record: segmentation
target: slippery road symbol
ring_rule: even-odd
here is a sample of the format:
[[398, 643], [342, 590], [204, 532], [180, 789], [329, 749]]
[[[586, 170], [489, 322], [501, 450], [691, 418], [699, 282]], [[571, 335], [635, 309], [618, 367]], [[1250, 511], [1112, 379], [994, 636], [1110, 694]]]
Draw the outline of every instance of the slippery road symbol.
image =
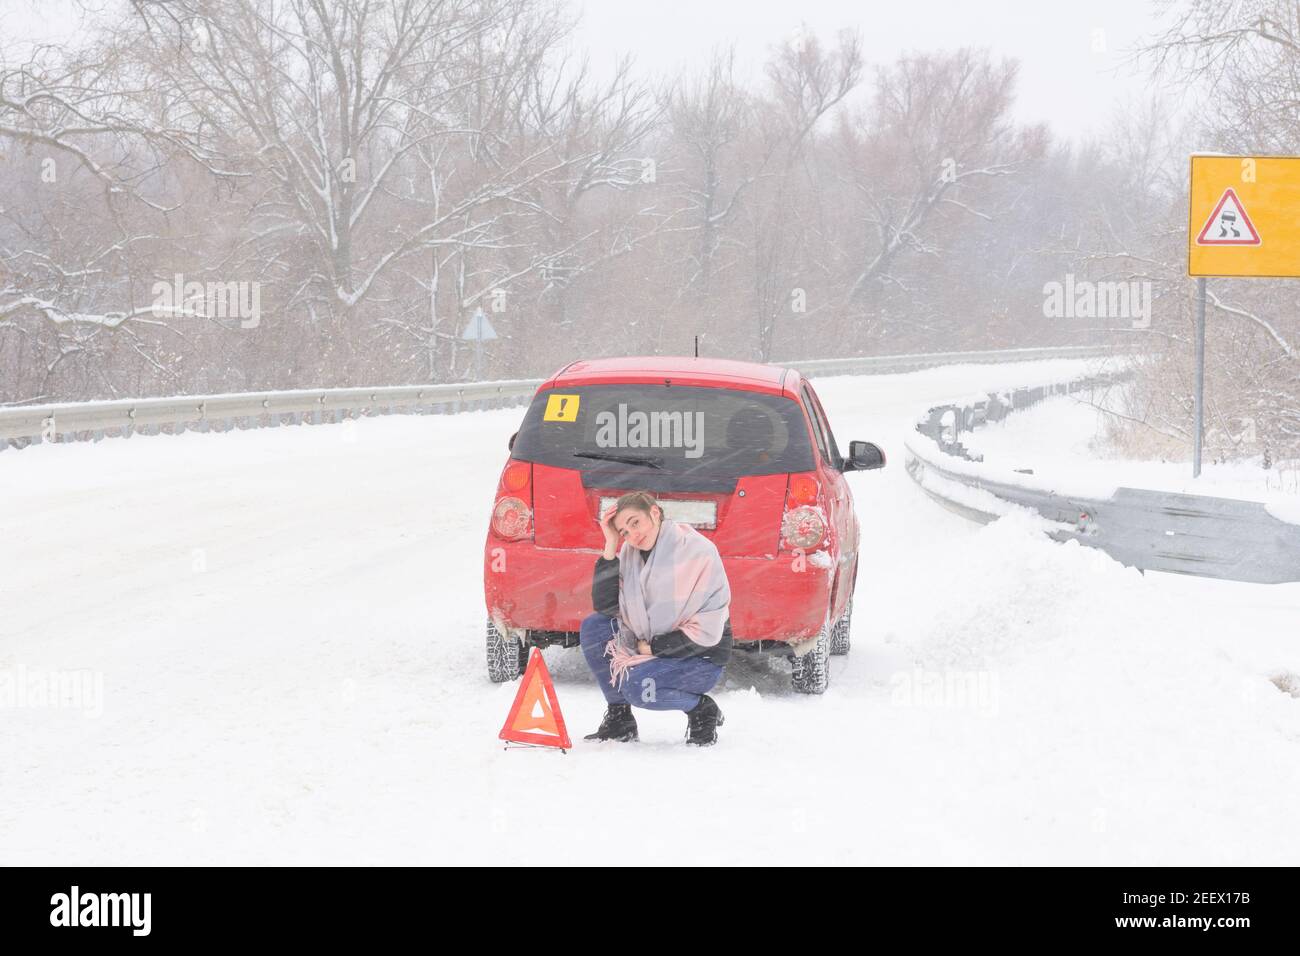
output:
[[1257, 246], [1261, 244], [1261, 239], [1242, 203], [1232, 188], [1227, 188], [1224, 192], [1196, 240], [1197, 245], [1242, 246]]

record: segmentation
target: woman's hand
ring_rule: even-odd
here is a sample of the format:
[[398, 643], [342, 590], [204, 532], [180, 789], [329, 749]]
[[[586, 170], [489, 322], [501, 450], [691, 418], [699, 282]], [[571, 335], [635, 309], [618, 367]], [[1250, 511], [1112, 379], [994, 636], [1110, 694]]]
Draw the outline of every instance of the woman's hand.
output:
[[643, 655], [652, 656], [651, 644], [649, 642], [642, 640], [638, 640], [637, 645], [638, 653]]
[[604, 538], [604, 558], [613, 559], [619, 543], [620, 537], [618, 532], [613, 525], [613, 520], [616, 513], [617, 505], [610, 505], [601, 515], [599, 522]]

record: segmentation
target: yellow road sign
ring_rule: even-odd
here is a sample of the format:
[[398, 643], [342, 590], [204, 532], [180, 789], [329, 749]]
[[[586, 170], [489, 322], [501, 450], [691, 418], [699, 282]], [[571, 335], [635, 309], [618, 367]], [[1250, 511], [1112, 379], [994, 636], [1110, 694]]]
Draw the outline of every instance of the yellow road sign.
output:
[[1191, 160], [1188, 235], [1188, 274], [1192, 276], [1300, 277], [1300, 157], [1192, 155]]

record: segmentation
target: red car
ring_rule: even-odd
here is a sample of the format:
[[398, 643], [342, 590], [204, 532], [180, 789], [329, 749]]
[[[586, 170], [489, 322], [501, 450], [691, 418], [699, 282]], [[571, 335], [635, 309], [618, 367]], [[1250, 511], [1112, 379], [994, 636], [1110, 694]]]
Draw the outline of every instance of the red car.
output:
[[629, 357], [575, 361], [540, 385], [518, 431], [510, 439], [511, 454], [501, 474], [484, 549], [489, 679], [500, 683], [521, 675], [531, 646], [578, 646], [580, 622], [590, 613], [594, 559], [603, 547], [596, 516], [622, 494], [636, 489], [654, 493], [668, 518], [690, 523], [715, 544], [723, 560], [732, 593], [729, 624], [735, 651], [789, 655], [795, 691], [823, 693], [829, 676], [828, 655], [847, 653], [859, 544], [859, 525], [844, 472], [880, 468], [886, 462], [879, 446], [851, 441], [849, 457], [843, 459], [812, 384], [795, 369], [739, 361], [677, 357]]

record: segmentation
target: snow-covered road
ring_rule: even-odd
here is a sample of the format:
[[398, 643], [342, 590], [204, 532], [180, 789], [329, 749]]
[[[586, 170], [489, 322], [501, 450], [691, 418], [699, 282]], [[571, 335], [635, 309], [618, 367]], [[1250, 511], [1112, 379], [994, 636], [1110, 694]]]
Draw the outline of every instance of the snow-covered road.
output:
[[[891, 459], [884, 472], [850, 474], [865, 541], [850, 656], [832, 658], [831, 690], [822, 698], [793, 695], [779, 663], [736, 662], [716, 696], [727, 717], [717, 748], [684, 747], [682, 715], [640, 711], [640, 744], [578, 744], [570, 754], [502, 749], [496, 737], [516, 687], [489, 684], [484, 668], [481, 551], [494, 485], [522, 409], [205, 435], [143, 437], [0, 453], [0, 680], [11, 682], [0, 718], [0, 862], [37, 864], [258, 863], [684, 863], [711, 862], [1295, 864], [1300, 861], [1300, 702], [1276, 686], [1300, 671], [1300, 586], [1259, 586], [1137, 573], [1096, 552], [1047, 540], [1018, 518], [979, 528], [937, 507], [906, 478], [902, 443], [916, 413], [937, 400], [1042, 380], [1083, 364], [1058, 362], [928, 370], [908, 375], [822, 379], [817, 384], [842, 449], [852, 438], [878, 441]], [[576, 650], [545, 652], [573, 737], [595, 728], [603, 704]], [[103, 687], [77, 707], [12, 706], [17, 679], [34, 688], [54, 673], [86, 672]]]

